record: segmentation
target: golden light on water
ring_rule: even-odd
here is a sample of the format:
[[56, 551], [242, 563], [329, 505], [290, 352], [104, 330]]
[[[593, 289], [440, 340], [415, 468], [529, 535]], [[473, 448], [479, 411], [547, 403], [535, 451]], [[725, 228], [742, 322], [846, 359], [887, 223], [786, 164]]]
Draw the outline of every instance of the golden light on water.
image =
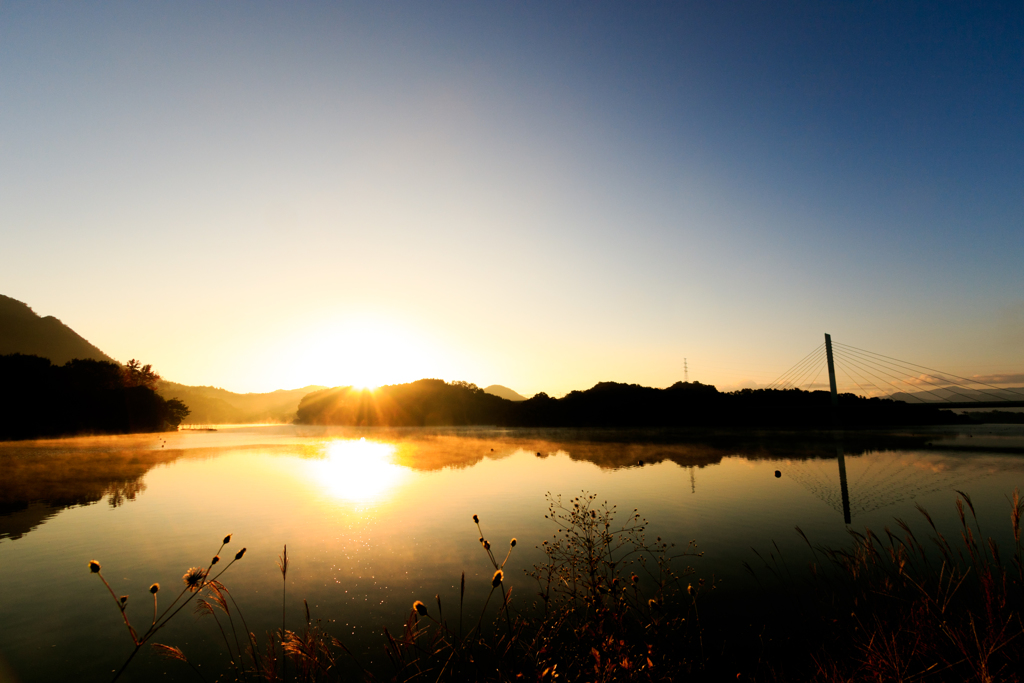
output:
[[387, 497], [390, 491], [398, 486], [410, 476], [409, 470], [394, 463], [396, 445], [371, 441], [362, 438], [358, 440], [341, 440], [333, 441], [327, 445], [325, 459], [310, 462], [311, 476], [332, 497], [354, 503], [367, 503], [380, 501]]

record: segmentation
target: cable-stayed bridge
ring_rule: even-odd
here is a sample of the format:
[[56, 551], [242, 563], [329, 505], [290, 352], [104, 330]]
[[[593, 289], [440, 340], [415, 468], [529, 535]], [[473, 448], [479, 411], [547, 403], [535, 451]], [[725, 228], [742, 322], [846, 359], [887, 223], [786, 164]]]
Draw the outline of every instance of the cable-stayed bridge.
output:
[[[921, 403], [949, 409], [1024, 407], [1024, 387], [996, 386], [1012, 382], [998, 380], [1011, 377], [963, 377], [831, 340], [830, 334], [825, 334], [825, 341], [770, 384], [768, 389], [830, 389], [833, 394], [850, 392], [867, 397], [887, 398], [912, 403]], [[826, 378], [830, 381], [828, 385], [818, 382]]]
[[[839, 388], [870, 398], [884, 398], [931, 405], [943, 409], [990, 409], [1024, 407], [1024, 387], [1001, 387], [996, 384], [1010, 384], [1011, 377], [995, 378], [967, 378], [834, 341], [825, 333], [823, 343], [774, 381], [766, 388], [815, 390], [829, 388], [833, 407], [838, 407]], [[941, 490], [951, 479], [963, 479], [953, 474], [924, 481], [906, 466], [900, 467], [888, 459], [873, 461], [849, 483], [846, 461], [841, 441], [836, 444], [839, 486], [838, 493], [829, 483], [825, 473], [810, 465], [797, 465], [791, 470], [795, 480], [828, 505], [842, 511], [845, 523], [850, 524], [854, 513], [869, 512], [928, 491]], [[828, 379], [828, 385], [817, 383], [824, 373]], [[851, 505], [851, 483], [857, 490]]]

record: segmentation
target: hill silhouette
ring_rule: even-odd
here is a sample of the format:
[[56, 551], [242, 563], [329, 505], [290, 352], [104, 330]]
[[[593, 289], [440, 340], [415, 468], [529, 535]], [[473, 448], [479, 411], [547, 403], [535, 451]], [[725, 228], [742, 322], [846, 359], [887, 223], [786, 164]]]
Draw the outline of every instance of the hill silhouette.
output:
[[267, 393], [253, 393], [241, 394], [210, 386], [189, 386], [162, 380], [156, 384], [156, 392], [166, 399], [177, 397], [190, 407], [191, 413], [187, 421], [193, 424], [291, 423], [295, 419], [299, 403], [304, 395], [326, 388], [314, 385], [292, 390], [279, 390]]
[[353, 387], [338, 387], [307, 394], [301, 401], [298, 408], [296, 422], [302, 424], [380, 426], [461, 426], [506, 424], [508, 420], [508, 407], [516, 403], [487, 393], [475, 385], [463, 382], [448, 383], [439, 379], [423, 379], [412, 383], [384, 386], [373, 391], [357, 389]]
[[493, 425], [510, 427], [637, 428], [660, 427], [692, 427], [818, 429], [966, 423], [968, 419], [927, 405], [915, 405], [884, 399], [860, 397], [852, 394], [840, 394], [838, 411], [833, 410], [829, 392], [821, 391], [748, 389], [726, 393], [698, 382], [679, 382], [665, 389], [604, 381], [585, 391], [573, 391], [558, 400], [542, 393], [518, 403], [493, 395], [465, 382], [448, 383], [437, 379], [424, 379], [413, 383], [385, 386], [373, 391], [341, 387], [311, 393], [301, 400], [295, 421], [299, 424], [397, 427]]
[[513, 390], [507, 387], [500, 385], [489, 385], [482, 390], [485, 392], [512, 401], [523, 401], [528, 399]]
[[10, 297], [0, 295], [0, 355], [14, 354], [18, 353], [46, 358], [55, 364], [61, 365], [75, 359], [86, 359], [99, 361], [116, 362], [112, 358], [90, 343], [54, 316], [40, 317], [26, 304]]
[[[189, 386], [160, 379], [154, 387], [158, 395], [165, 400], [178, 399], [185, 403], [190, 411], [188, 422], [196, 424], [291, 422], [295, 417], [299, 401], [306, 393], [325, 388], [320, 386], [310, 386], [299, 389], [259, 393], [241, 394], [209, 386]], [[40, 317], [27, 304], [0, 294], [0, 355], [21, 354], [48, 359], [54, 366], [61, 366], [72, 360], [80, 359], [116, 363], [116, 361], [53, 316]]]

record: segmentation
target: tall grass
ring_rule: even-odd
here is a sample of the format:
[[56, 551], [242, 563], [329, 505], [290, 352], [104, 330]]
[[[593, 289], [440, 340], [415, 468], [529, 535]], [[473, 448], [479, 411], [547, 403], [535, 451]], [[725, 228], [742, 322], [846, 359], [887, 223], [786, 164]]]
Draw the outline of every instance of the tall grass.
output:
[[1024, 568], [1020, 522], [1024, 505], [1016, 489], [1009, 503], [1013, 545], [1010, 555], [1004, 558], [995, 539], [985, 536], [970, 496], [960, 490], [955, 502], [959, 523], [955, 538], [942, 533], [927, 510], [917, 506], [929, 532], [920, 537], [906, 521], [897, 518], [895, 531], [886, 526], [882, 533], [850, 531], [851, 544], [843, 549], [817, 546], [797, 527], [814, 556], [806, 575], [796, 576], [774, 553], [764, 560], [759, 572], [747, 566], [762, 583], [762, 595], [773, 597], [763, 603], [774, 611], [762, 621], [774, 629], [790, 629], [796, 649], [808, 653], [804, 662], [762, 660], [756, 664], [763, 675], [785, 679], [825, 681], [1020, 681], [1024, 670]]
[[[230, 543], [231, 535], [225, 536], [219, 548], [206, 568], [194, 567], [187, 570], [182, 578], [184, 586], [169, 606], [160, 614], [158, 607], [158, 595], [161, 588], [159, 583], [152, 584], [149, 590], [153, 599], [153, 619], [148, 628], [141, 633], [132, 626], [126, 609], [129, 595], [117, 596], [103, 575], [101, 564], [95, 560], [91, 560], [88, 565], [91, 572], [97, 575], [111, 595], [133, 642], [134, 648], [124, 663], [115, 673], [112, 680], [117, 681], [145, 645], [192, 601], [205, 591], [216, 591], [224, 586], [218, 582], [219, 578], [244, 556], [247, 548], [242, 548], [215, 576], [210, 576], [213, 567], [220, 562], [220, 552]], [[186, 662], [187, 660], [178, 648], [153, 643], [157, 650]]]
[[[493, 570], [482, 608], [467, 615], [465, 572], [461, 578], [457, 605], [446, 610], [439, 594], [431, 601], [415, 600], [401, 628], [383, 630], [389, 670], [371, 672], [305, 608], [302, 628], [288, 631], [284, 604], [281, 629], [256, 637], [220, 577], [245, 551], [211, 578], [228, 536], [209, 567], [189, 569], [180, 595], [160, 614], [155, 583], [153, 622], [141, 635], [128, 621], [125, 596], [117, 597], [104, 580], [135, 646], [115, 681], [147, 642], [160, 654], [193, 666], [181, 648], [151, 642], [158, 631], [191, 602], [197, 614], [211, 619], [227, 653], [228, 671], [217, 680], [314, 682], [339, 680], [450, 681], [651, 681], [732, 679], [782, 681], [1020, 681], [1024, 665], [1024, 544], [1020, 535], [1024, 504], [1016, 490], [1010, 501], [1013, 546], [1006, 555], [983, 532], [970, 496], [960, 491], [956, 502], [959, 524], [955, 538], [942, 534], [928, 512], [918, 507], [929, 532], [920, 536], [906, 521], [896, 520], [896, 530], [851, 532], [851, 543], [842, 549], [816, 545], [799, 530], [813, 556], [806, 571], [788, 566], [777, 550], [763, 554], [760, 568], [748, 567], [762, 588], [740, 604], [708, 599], [715, 584], [693, 579], [691, 567], [674, 568], [672, 563], [700, 555], [694, 541], [680, 551], [660, 539], [646, 540], [647, 523], [635, 509], [622, 520], [615, 506], [585, 493], [567, 500], [549, 494], [548, 515], [555, 533], [540, 545], [545, 560], [524, 572], [522, 583], [511, 578], [518, 540], [491, 544], [477, 515], [472, 515], [481, 548]], [[277, 563], [285, 583], [289, 561], [285, 547]], [[533, 596], [523, 595], [523, 584], [533, 587]], [[103, 580], [98, 561], [89, 566]], [[700, 617], [711, 606], [711, 620]], [[191, 671], [202, 680], [200, 667]]]

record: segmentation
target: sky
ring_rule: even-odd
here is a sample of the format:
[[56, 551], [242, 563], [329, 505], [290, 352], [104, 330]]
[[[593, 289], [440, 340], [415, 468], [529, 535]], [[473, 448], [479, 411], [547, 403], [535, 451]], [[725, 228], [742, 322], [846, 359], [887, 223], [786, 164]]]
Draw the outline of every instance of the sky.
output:
[[1024, 4], [1013, 3], [745, 2], [74, 3], [2, 2], [0, 17], [0, 292], [56, 317], [120, 362], [137, 357], [172, 381], [249, 392], [310, 385], [377, 385], [433, 377], [558, 395], [606, 380], [666, 387], [686, 377], [725, 388], [768, 385], [821, 343], [826, 331], [837, 341], [963, 376], [1024, 375]]

